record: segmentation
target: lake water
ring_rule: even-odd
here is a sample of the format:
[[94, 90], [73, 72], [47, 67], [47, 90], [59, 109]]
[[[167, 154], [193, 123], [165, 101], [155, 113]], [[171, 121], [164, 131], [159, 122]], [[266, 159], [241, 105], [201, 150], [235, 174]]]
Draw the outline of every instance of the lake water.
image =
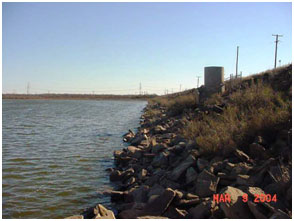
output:
[[113, 166], [113, 150], [120, 149], [125, 145], [122, 141], [122, 135], [130, 129], [136, 129], [139, 125], [139, 119], [146, 102], [142, 101], [110, 101], [76, 100], [3, 100], [2, 108], [2, 218], [63, 218], [80, 213], [84, 209], [99, 203], [111, 208], [110, 198], [102, 196], [99, 192], [111, 187], [106, 169]]

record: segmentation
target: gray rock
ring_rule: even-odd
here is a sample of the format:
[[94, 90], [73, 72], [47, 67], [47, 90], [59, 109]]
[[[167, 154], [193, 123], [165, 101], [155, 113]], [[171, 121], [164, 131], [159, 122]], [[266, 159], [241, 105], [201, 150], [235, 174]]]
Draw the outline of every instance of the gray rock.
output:
[[151, 164], [154, 167], [159, 167], [164, 168], [168, 166], [168, 156], [169, 154], [165, 152], [162, 152], [156, 156], [153, 160]]
[[156, 134], [160, 134], [165, 132], [166, 130], [166, 128], [160, 125], [158, 125], [154, 128], [156, 129], [154, 130]]
[[251, 186], [254, 185], [254, 182], [251, 180], [249, 175], [241, 175], [241, 174], [237, 176], [236, 183], [239, 185]]
[[158, 153], [165, 149], [166, 149], [163, 145], [159, 144], [158, 144], [154, 146], [153, 145], [151, 152], [154, 153]]
[[161, 195], [151, 195], [148, 200], [148, 203], [152, 203], [155, 199], [159, 197]]
[[147, 204], [143, 211], [144, 211], [145, 215], [149, 215], [158, 216], [162, 215], [167, 209], [174, 198], [176, 194], [172, 189], [168, 188], [162, 193], [162, 194], [150, 203]]
[[135, 219], [143, 215], [142, 212], [142, 210], [138, 209], [126, 209], [128, 210], [124, 210], [118, 214], [118, 218], [123, 219]]
[[235, 164], [235, 167], [232, 169], [231, 174], [232, 176], [236, 176], [240, 174], [243, 175], [247, 175], [248, 173], [253, 167], [249, 165], [246, 163], [240, 162], [242, 163]]
[[198, 158], [197, 161], [197, 167], [200, 172], [204, 169], [209, 165], [209, 162], [208, 161], [204, 159]]
[[156, 184], [150, 188], [148, 195], [149, 199], [152, 195], [160, 195], [165, 191], [165, 187], [164, 189], [161, 185], [158, 184]]
[[254, 159], [264, 159], [264, 160], [269, 158], [268, 154], [267, 153], [265, 148], [261, 145], [257, 143], [252, 143], [249, 147], [249, 155]]
[[214, 203], [211, 199], [210, 201], [204, 201], [195, 207], [192, 208], [188, 210], [189, 214], [189, 218], [196, 219], [201, 219], [208, 218], [210, 217], [212, 208], [216, 207], [215, 206], [215, 201]]
[[99, 204], [98, 204], [94, 210], [94, 212], [95, 216], [96, 214], [95, 219], [115, 219], [114, 213], [110, 210], [106, 209], [103, 205]]
[[191, 167], [187, 169], [186, 174], [186, 184], [188, 184], [196, 180], [198, 176], [198, 174], [194, 168], [192, 167]]
[[171, 205], [163, 215], [169, 218], [174, 219], [185, 219], [188, 214], [189, 213], [185, 210], [182, 210], [174, 207], [172, 206]]
[[143, 170], [140, 170], [139, 174], [138, 172], [138, 177], [140, 180], [144, 180], [146, 178], [147, 174], [147, 170], [145, 169], [141, 169]]
[[186, 170], [187, 169], [194, 164], [195, 164], [196, 160], [195, 159], [192, 155], [189, 155], [185, 160], [180, 163], [177, 167], [173, 169], [171, 175], [170, 174], [170, 179], [175, 181], [178, 180], [178, 179]]
[[291, 217], [287, 214], [281, 210], [279, 209], [270, 217], [268, 218], [271, 219], [291, 219]]
[[198, 198], [190, 199], [180, 199], [179, 201], [175, 202], [175, 205], [181, 208], [188, 208], [196, 205], [200, 203], [200, 199], [197, 195]]
[[108, 192], [110, 193], [106, 193], [110, 195], [111, 199], [111, 201], [117, 202], [118, 201], [123, 201], [125, 200], [126, 192], [122, 191], [112, 191], [114, 190], [110, 191]]
[[214, 193], [216, 192], [217, 186], [220, 178], [211, 173], [204, 169], [198, 176], [195, 186], [196, 190], [195, 193], [201, 197], [205, 197], [210, 196]]
[[259, 205], [254, 203], [250, 201], [247, 202], [247, 203], [249, 207], [250, 210], [256, 219], [267, 219], [266, 214], [267, 216], [266, 212], [264, 215], [264, 210], [263, 212], [261, 208], [259, 208]]
[[248, 162], [250, 159], [250, 157], [242, 151], [238, 149], [236, 149], [236, 151], [234, 153], [236, 157], [242, 161]]
[[121, 157], [122, 154], [123, 156], [124, 151], [120, 150], [115, 150], [113, 154], [115, 158], [117, 158]]
[[131, 189], [128, 194], [128, 196], [126, 200], [128, 202], [140, 202], [144, 203], [147, 202], [148, 198], [149, 186], [143, 185], [139, 186], [141, 187]]
[[130, 142], [132, 146], [136, 146], [140, 144], [144, 139], [146, 139], [144, 135], [136, 135], [135, 137], [130, 140]]
[[229, 201], [225, 202], [220, 202], [220, 207], [223, 211], [224, 212], [226, 217], [228, 218], [237, 219], [244, 218], [249, 219], [254, 218], [253, 214], [251, 213], [249, 208], [247, 204], [243, 202], [242, 197], [245, 193], [239, 189], [235, 188], [231, 186], [229, 186], [220, 191], [220, 194], [228, 194], [230, 197], [230, 203]]
[[115, 170], [111, 172], [110, 175], [110, 180], [111, 182], [120, 181], [122, 180], [122, 172], [118, 170]]
[[142, 155], [142, 150], [134, 146], [128, 146], [127, 150], [129, 155], [132, 157], [136, 158], [140, 158]]

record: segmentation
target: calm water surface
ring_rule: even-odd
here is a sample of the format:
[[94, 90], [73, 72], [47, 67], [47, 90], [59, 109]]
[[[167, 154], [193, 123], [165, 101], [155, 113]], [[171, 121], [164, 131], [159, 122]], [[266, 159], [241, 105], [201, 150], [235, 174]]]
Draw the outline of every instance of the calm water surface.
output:
[[113, 166], [112, 154], [113, 150], [122, 148], [123, 144], [121, 137], [129, 128], [133, 129], [139, 127], [139, 118], [146, 103], [142, 101], [104, 101], [50, 100], [3, 100], [2, 108], [2, 218], [62, 218], [79, 213], [85, 208], [100, 203], [111, 208], [110, 199], [98, 193], [111, 186], [105, 169]]

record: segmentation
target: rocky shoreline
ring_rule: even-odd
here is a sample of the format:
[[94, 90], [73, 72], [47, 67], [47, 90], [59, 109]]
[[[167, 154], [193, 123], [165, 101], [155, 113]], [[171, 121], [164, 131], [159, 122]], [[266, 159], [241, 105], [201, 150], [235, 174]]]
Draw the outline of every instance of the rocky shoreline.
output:
[[[254, 136], [247, 146], [238, 146], [234, 148], [224, 148], [209, 154], [204, 152], [195, 142], [184, 138], [183, 129], [187, 129], [186, 123], [210, 114], [220, 117], [228, 104], [214, 105], [205, 104], [197, 105], [197, 109], [190, 109], [182, 108], [180, 113], [172, 114], [165, 105], [161, 105], [157, 102], [149, 102], [145, 109], [137, 132], [130, 131], [123, 135], [123, 141], [127, 143], [129, 147], [114, 151], [115, 168], [108, 168], [110, 181], [116, 185], [116, 190], [108, 190], [103, 193], [110, 197], [116, 211], [108, 210], [100, 204], [86, 210], [81, 215], [68, 218], [86, 218], [157, 219], [173, 218], [178, 219], [189, 218], [193, 219], [202, 218], [257, 218], [261, 219], [270, 218], [292, 218], [292, 125], [291, 120], [284, 125], [270, 137], [264, 137], [260, 135]], [[289, 76], [287, 71], [272, 79], [272, 86], [291, 91], [290, 82], [286, 80]]]
[[[165, 108], [158, 105], [148, 105], [144, 110], [141, 120], [141, 125], [136, 133], [130, 131], [123, 136], [123, 140], [130, 145], [126, 148], [114, 151], [115, 168], [108, 168], [110, 180], [116, 184], [116, 190], [105, 191], [104, 195], [109, 195], [117, 210], [116, 214], [99, 204], [84, 211], [81, 215], [69, 217], [78, 219], [85, 218], [112, 219], [116, 218], [127, 219], [137, 218], [142, 219], [191, 218], [195, 219], [200, 218], [291, 218], [292, 190], [291, 183], [291, 166], [282, 160], [282, 155], [290, 154], [289, 131], [281, 131], [275, 142], [276, 145], [283, 144], [284, 148], [277, 157], [269, 157], [264, 146], [268, 146], [261, 136], [256, 137], [255, 142], [250, 145], [251, 150], [248, 154], [238, 149], [226, 155], [222, 153], [214, 156], [202, 156], [195, 143], [185, 140], [179, 132], [183, 125], [180, 117], [168, 117]], [[156, 110], [160, 113], [155, 120], [145, 115], [148, 110]]]

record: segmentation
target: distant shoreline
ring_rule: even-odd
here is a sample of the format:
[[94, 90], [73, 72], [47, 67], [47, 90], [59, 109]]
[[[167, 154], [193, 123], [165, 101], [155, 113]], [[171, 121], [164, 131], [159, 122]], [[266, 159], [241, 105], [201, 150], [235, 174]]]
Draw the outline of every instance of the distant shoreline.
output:
[[100, 95], [80, 94], [37, 94], [33, 95], [23, 94], [2, 94], [2, 99], [6, 99], [6, 100], [10, 99], [27, 100], [78, 100], [146, 100], [150, 98], [156, 97], [158, 95]]

